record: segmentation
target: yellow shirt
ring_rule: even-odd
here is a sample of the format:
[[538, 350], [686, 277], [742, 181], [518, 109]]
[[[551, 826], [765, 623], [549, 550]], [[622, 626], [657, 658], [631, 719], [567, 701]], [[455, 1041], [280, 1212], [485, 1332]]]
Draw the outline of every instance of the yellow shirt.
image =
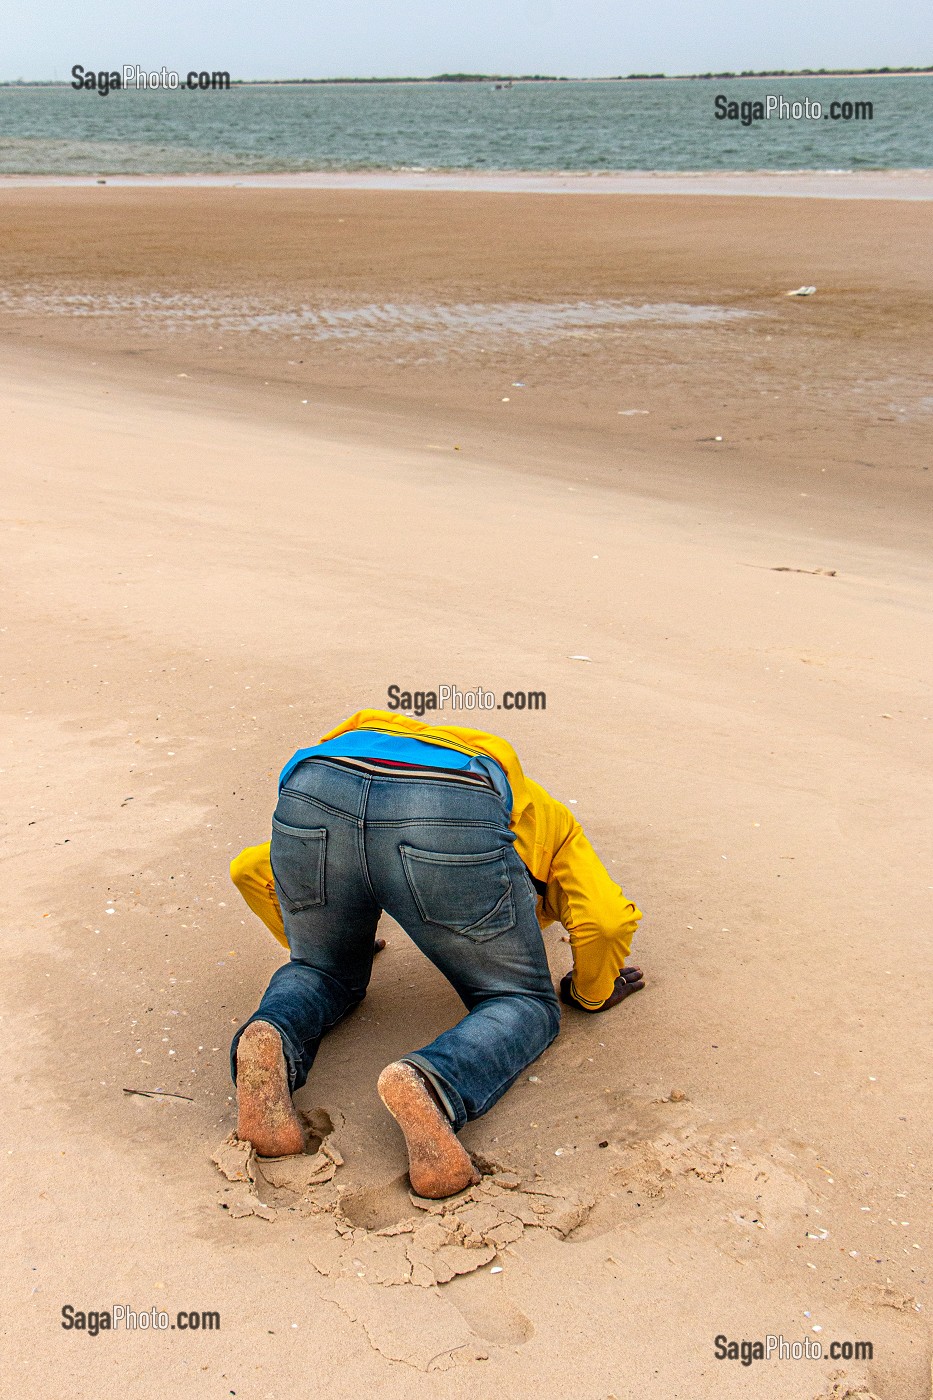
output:
[[[538, 899], [537, 917], [542, 928], [558, 920], [569, 933], [573, 957], [572, 991], [576, 1000], [591, 1010], [610, 997], [626, 958], [641, 913], [611, 878], [572, 813], [537, 784], [525, 776], [513, 747], [500, 737], [464, 727], [436, 725], [384, 711], [362, 709], [320, 739], [320, 743], [351, 730], [368, 729], [407, 736], [469, 754], [490, 756], [503, 767], [514, 799], [509, 828], [515, 833], [515, 850], [534, 878], [546, 886], [546, 895]], [[276, 896], [268, 843], [244, 849], [231, 863], [231, 878], [246, 902], [283, 945], [288, 946]]]

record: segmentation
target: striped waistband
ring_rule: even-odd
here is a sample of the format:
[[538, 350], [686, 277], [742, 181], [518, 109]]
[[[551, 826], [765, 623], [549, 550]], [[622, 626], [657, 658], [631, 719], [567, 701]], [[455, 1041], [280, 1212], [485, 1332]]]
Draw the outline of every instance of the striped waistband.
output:
[[324, 762], [366, 773], [380, 778], [395, 777], [410, 779], [450, 782], [471, 786], [478, 786], [495, 793], [495, 787], [487, 774], [459, 769], [455, 770], [397, 763], [390, 763], [358, 757], [320, 755], [311, 757], [304, 762]]

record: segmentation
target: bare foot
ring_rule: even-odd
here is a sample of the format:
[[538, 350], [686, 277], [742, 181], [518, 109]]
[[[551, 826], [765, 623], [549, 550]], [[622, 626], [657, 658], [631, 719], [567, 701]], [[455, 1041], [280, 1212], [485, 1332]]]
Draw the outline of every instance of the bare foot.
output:
[[383, 1069], [378, 1081], [378, 1091], [384, 1103], [399, 1124], [405, 1137], [409, 1156], [409, 1176], [412, 1188], [419, 1196], [436, 1199], [450, 1196], [479, 1181], [480, 1177], [466, 1151], [458, 1140], [445, 1114], [438, 1104], [424, 1077], [411, 1065], [405, 1062], [396, 1062]]
[[275, 1157], [297, 1154], [305, 1150], [304, 1133], [291, 1099], [280, 1034], [269, 1024], [258, 1020], [247, 1027], [237, 1045], [238, 1138], [250, 1142], [260, 1156]]

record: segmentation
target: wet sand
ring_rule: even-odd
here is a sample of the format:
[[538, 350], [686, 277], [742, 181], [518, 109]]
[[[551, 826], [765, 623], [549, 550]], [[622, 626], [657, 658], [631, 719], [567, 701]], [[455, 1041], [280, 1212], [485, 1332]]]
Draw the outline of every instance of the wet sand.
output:
[[[580, 201], [364, 192], [57, 190], [3, 192], [4, 734], [5, 1051], [9, 1084], [5, 1368], [43, 1394], [146, 1397], [199, 1389], [258, 1396], [382, 1394], [706, 1397], [928, 1396], [925, 1028], [929, 1014], [924, 762], [929, 710], [928, 411], [922, 364], [930, 216], [922, 203], [644, 199]], [[234, 1123], [226, 1048], [280, 957], [225, 877], [230, 854], [267, 833], [277, 770], [290, 752], [360, 705], [383, 705], [391, 683], [545, 689], [547, 711], [494, 716], [533, 774], [573, 808], [646, 917], [635, 950], [649, 987], [604, 1018], [571, 1017], [537, 1068], [463, 1138], [505, 1185], [429, 1231], [404, 1189], [401, 1137], [374, 1089], [381, 1067], [456, 1018], [454, 994], [391, 923], [366, 1003], [325, 1042], [300, 1106], [316, 1111], [323, 1146], [308, 1177], [247, 1180], [222, 1143]], [[218, 1309], [221, 1331], [90, 1338], [60, 1329], [60, 1307], [106, 1308]], [[772, 1334], [794, 1341], [873, 1341], [873, 1360], [717, 1361], [712, 1340]], [[556, 977], [570, 959], [556, 926], [545, 937]], [[691, 319], [671, 306], [745, 312]]]
[[[280, 420], [405, 444], [431, 445], [445, 459], [498, 447], [540, 470], [578, 474], [678, 502], [728, 494], [733, 510], [780, 512], [804, 528], [850, 529], [898, 543], [904, 528], [924, 529], [929, 478], [929, 209], [925, 203], [648, 197], [556, 200], [520, 195], [307, 190], [95, 189], [4, 190], [0, 274], [3, 338], [12, 346], [68, 352], [81, 376], [111, 375], [183, 393], [191, 404], [233, 407]], [[808, 299], [785, 295], [803, 285], [817, 286]]]

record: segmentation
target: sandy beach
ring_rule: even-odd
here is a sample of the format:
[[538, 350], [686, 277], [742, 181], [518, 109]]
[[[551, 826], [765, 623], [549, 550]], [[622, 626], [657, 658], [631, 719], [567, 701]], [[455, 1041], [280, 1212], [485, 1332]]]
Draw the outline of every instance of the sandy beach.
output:
[[[0, 339], [3, 488], [4, 1055], [10, 1068], [4, 1212], [14, 1239], [2, 1262], [6, 1372], [38, 1396], [400, 1397], [532, 1396], [664, 1400], [929, 1400], [928, 834], [929, 622], [929, 201], [638, 194], [552, 200], [532, 192], [10, 186], [0, 189]], [[458, 1017], [455, 994], [390, 921], [367, 1001], [326, 1040], [300, 1102], [321, 1126], [321, 1181], [264, 1175], [223, 1143], [235, 1123], [226, 1049], [281, 956], [226, 878], [231, 855], [267, 837], [279, 767], [354, 709], [384, 706], [390, 684], [545, 690], [547, 710], [492, 716], [534, 776], [577, 813], [609, 868], [646, 913], [634, 952], [649, 986], [605, 1017], [565, 1016], [562, 1033], [528, 1077], [462, 1136], [494, 1185], [471, 1205], [477, 1268], [450, 1264], [406, 1190], [401, 1138], [374, 1091], [380, 1068]], [[218, 1310], [221, 1330], [98, 1336], [62, 1330], [61, 1307], [108, 1308]], [[822, 1359], [717, 1360], [713, 1339], [820, 1342]], [[570, 964], [556, 925], [545, 936], [555, 978]], [[868, 1342], [872, 1358], [829, 1357], [830, 1343]], [[436, 1281], [412, 1281], [412, 1240]]]

